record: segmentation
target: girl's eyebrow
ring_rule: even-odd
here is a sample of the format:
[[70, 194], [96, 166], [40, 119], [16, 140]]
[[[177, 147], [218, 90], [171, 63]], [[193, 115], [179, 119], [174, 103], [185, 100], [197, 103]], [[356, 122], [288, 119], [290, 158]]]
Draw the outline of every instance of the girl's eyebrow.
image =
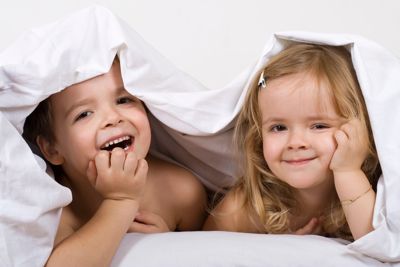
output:
[[284, 119], [279, 117], [268, 117], [268, 118], [263, 120], [262, 123], [262, 125], [268, 124], [274, 122], [280, 122], [284, 121]]
[[[305, 120], [310, 121], [322, 121], [320, 120], [327, 121], [335, 121], [342, 120], [340, 116], [334, 117], [329, 115], [321, 114], [323, 115], [307, 116], [305, 119]], [[275, 122], [283, 122], [288, 119], [277, 117], [268, 117], [262, 121], [262, 125], [269, 124]]]

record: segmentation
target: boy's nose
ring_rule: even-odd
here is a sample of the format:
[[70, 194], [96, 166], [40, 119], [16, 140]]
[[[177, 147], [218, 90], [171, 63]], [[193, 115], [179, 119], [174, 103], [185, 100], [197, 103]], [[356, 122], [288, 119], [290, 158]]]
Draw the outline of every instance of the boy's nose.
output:
[[104, 119], [103, 127], [108, 127], [115, 126], [123, 121], [123, 119], [121, 115], [115, 110], [111, 108], [104, 111], [105, 121]]

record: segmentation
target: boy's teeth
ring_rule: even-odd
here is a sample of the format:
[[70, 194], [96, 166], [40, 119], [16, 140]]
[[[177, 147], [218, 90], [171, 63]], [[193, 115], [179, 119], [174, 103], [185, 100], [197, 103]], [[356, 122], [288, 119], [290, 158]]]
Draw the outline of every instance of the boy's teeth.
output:
[[129, 139], [131, 138], [129, 136], [125, 136], [120, 138], [119, 138], [111, 141], [107, 143], [106, 143], [104, 147], [106, 148], [114, 144], [116, 144]]

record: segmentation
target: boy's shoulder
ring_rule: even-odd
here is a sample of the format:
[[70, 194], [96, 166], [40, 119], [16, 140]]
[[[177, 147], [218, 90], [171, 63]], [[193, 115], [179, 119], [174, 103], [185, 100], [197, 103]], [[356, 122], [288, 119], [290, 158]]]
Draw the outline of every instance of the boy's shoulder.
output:
[[183, 167], [167, 161], [155, 157], [151, 157], [147, 159], [149, 167], [149, 176], [153, 178], [151, 179], [156, 179], [160, 178], [165, 179], [179, 180], [186, 179], [197, 179], [191, 172]]
[[172, 163], [153, 157], [148, 159], [149, 168], [148, 177], [147, 181], [151, 183], [156, 188], [161, 188], [165, 191], [172, 193], [175, 197], [177, 202], [183, 199], [187, 201], [197, 196], [201, 196], [205, 194], [205, 190], [199, 179], [193, 174], [188, 170], [182, 167]]

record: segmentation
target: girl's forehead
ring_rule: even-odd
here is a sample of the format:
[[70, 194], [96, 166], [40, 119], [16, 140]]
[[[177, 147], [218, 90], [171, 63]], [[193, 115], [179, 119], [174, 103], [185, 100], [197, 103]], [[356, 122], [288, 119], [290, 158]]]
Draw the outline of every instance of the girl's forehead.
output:
[[278, 78], [268, 81], [266, 87], [260, 89], [258, 99], [259, 97], [259, 103], [261, 110], [273, 112], [277, 110], [294, 109], [305, 111], [306, 110], [317, 112], [327, 113], [336, 112], [336, 107], [329, 84], [322, 79], [318, 79], [310, 74], [301, 73], [297, 73]]

